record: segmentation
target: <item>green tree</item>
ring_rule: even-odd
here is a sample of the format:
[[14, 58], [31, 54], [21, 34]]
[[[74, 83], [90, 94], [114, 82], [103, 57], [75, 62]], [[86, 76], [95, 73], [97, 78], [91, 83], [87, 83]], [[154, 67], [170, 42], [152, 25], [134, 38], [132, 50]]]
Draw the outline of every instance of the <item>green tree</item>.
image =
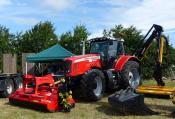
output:
[[3, 26], [0, 26], [0, 53], [8, 53], [12, 50], [10, 46], [11, 45], [12, 37], [13, 35], [9, 33], [9, 29]]
[[14, 51], [12, 50], [14, 50], [12, 46], [12, 42], [14, 37], [14, 35], [9, 33], [9, 29], [5, 27], [0, 25], [0, 69], [2, 69], [2, 54], [5, 53], [10, 53]]
[[69, 31], [70, 32], [63, 33], [60, 38], [60, 42], [59, 40], [60, 45], [61, 45], [68, 50], [72, 52], [74, 51], [73, 45], [72, 41], [73, 41], [72, 33]]
[[73, 32], [70, 31], [62, 34], [60, 37], [60, 44], [67, 49], [76, 54], [81, 54], [82, 52], [82, 41], [84, 41], [85, 39], [85, 42], [90, 34], [87, 29], [86, 26], [82, 25], [77, 25], [73, 30]]
[[57, 43], [58, 42], [57, 37], [57, 35], [55, 33], [55, 29], [52, 23], [47, 21], [45, 22], [41, 22], [35, 25], [32, 29], [27, 31], [22, 35], [18, 35], [17, 40], [18, 40], [17, 43], [19, 47], [20, 52], [32, 52], [36, 53], [41, 51], [51, 46], [52, 45]]

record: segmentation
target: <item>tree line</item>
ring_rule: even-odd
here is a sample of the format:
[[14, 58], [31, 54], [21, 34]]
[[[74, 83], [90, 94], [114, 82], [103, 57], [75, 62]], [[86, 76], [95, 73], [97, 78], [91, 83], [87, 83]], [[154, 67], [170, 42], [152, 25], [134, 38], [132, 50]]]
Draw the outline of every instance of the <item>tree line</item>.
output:
[[[88, 37], [90, 33], [85, 25], [76, 25], [73, 29], [62, 34], [58, 36], [55, 32], [55, 28], [53, 24], [49, 21], [44, 21], [46, 22], [40, 22], [32, 27], [32, 28], [24, 32], [12, 33], [11, 34], [9, 28], [6, 27], [2, 25], [0, 25], [0, 69], [2, 69], [2, 54], [5, 53], [15, 53], [17, 54], [19, 59], [21, 58], [21, 54], [24, 53], [37, 53], [53, 45], [58, 43], [59, 44], [68, 50], [77, 55], [81, 54], [82, 52], [82, 41], [87, 41]], [[132, 26], [126, 28], [121, 25], [117, 25], [112, 28], [108, 30], [104, 29], [103, 34], [104, 36], [108, 36], [116, 38], [122, 38], [124, 39], [124, 43], [125, 49], [127, 54], [134, 54], [139, 47], [144, 43], [142, 33], [136, 27]], [[154, 42], [143, 61], [143, 66], [142, 70], [144, 79], [145, 78], [151, 78], [154, 67], [155, 61], [154, 63], [155, 55], [155, 46]], [[168, 75], [168, 70], [167, 70], [171, 65], [175, 63], [175, 50], [171, 45], [167, 45], [168, 51], [164, 51], [163, 70], [164, 75]], [[21, 64], [20, 60], [18, 60], [18, 70], [20, 73], [21, 69], [20, 64]], [[88, 46], [86, 43], [86, 53], [88, 53]]]

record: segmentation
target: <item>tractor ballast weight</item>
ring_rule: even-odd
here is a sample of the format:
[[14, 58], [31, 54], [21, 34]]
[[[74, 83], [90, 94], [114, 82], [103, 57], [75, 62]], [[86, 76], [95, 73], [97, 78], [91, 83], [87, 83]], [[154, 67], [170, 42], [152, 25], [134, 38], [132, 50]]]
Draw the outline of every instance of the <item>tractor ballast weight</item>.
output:
[[[69, 111], [71, 107], [72, 107], [75, 105], [75, 101], [71, 98], [67, 98], [66, 100], [69, 105], [69, 107], [65, 110], [65, 109], [61, 103], [62, 101], [61, 97], [59, 96], [62, 92], [60, 89], [60, 87], [64, 86], [62, 84], [58, 84], [58, 86], [55, 86], [55, 83], [52, 75], [50, 74], [47, 75], [42, 77], [35, 77], [31, 75], [25, 75], [24, 78], [24, 84], [23, 88], [20, 88], [16, 91], [9, 97], [9, 102], [12, 104], [25, 106], [23, 107], [29, 107], [41, 110], [43, 110], [51, 112], [58, 111]], [[36, 86], [31, 86], [31, 84], [29, 88], [29, 86], [27, 86], [32, 83]], [[57, 83], [60, 83], [60, 81], [57, 81]], [[47, 84], [47, 86], [45, 85], [42, 84]]]

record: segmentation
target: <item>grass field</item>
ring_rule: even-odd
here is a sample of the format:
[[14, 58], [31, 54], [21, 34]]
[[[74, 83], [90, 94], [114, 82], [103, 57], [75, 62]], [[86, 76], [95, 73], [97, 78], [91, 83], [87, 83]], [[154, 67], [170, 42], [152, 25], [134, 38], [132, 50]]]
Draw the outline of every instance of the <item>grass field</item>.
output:
[[[122, 113], [117, 112], [117, 111], [108, 104], [107, 98], [109, 94], [105, 94], [107, 95], [101, 100], [97, 102], [86, 102], [78, 101], [74, 109], [72, 109], [70, 113], [57, 112], [55, 113], [48, 113], [34, 110], [30, 109], [22, 108], [23, 107], [12, 106], [8, 103], [8, 99], [0, 98], [0, 119], [119, 119], [117, 118], [127, 119], [148, 118], [152, 119], [153, 118], [172, 118], [172, 113], [174, 109], [175, 111], [175, 107], [169, 99], [165, 98], [160, 98], [145, 97], [145, 102], [148, 107], [154, 111], [160, 113], [156, 115], [150, 115], [138, 116], [130, 114], [131, 115], [129, 115]], [[146, 85], [152, 84], [156, 82], [152, 81], [144, 81], [143, 84]], [[175, 82], [167, 81], [166, 85], [174, 85], [175, 87]]]

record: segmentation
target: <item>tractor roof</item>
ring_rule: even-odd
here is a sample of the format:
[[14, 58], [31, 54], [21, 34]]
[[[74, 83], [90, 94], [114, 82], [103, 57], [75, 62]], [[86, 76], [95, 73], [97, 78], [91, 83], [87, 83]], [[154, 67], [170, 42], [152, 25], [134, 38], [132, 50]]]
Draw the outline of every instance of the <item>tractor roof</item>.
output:
[[92, 42], [101, 41], [107, 41], [112, 40], [123, 41], [118, 38], [116, 39], [117, 38], [107, 37], [95, 37], [97, 38], [93, 38], [88, 41]]

